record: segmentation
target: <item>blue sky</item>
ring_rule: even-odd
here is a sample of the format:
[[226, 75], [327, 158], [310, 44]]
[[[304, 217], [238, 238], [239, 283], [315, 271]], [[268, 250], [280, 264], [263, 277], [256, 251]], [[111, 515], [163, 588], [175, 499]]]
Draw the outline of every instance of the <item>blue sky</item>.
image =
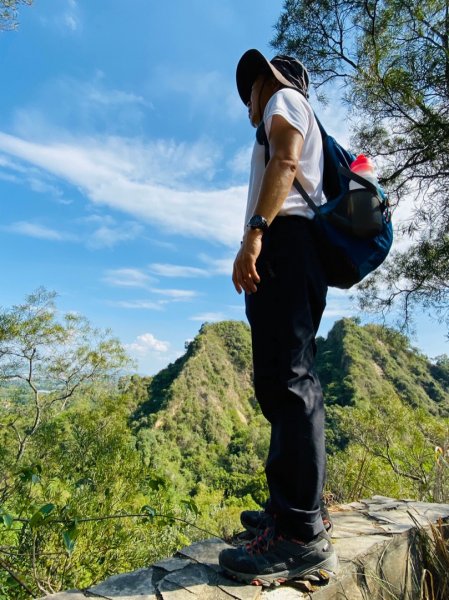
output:
[[[244, 319], [243, 298], [235, 293], [230, 277], [232, 263], [242, 233], [250, 154], [254, 133], [235, 88], [235, 66], [242, 53], [253, 46], [272, 57], [273, 52], [268, 45], [283, 4], [280, 0], [174, 0], [164, 3], [147, 0], [36, 0], [31, 8], [21, 8], [19, 30], [0, 33], [0, 59], [2, 90], [0, 97], [0, 162], [2, 307], [19, 303], [40, 285], [59, 293], [58, 308], [85, 314], [96, 327], [110, 328], [138, 362], [141, 374], [153, 374], [177, 358], [205, 320]], [[436, 323], [423, 319], [413, 343], [430, 357], [448, 352], [444, 332]], [[320, 333], [325, 335], [336, 319], [356, 313], [346, 293], [331, 290]], [[318, 108], [321, 119], [330, 132], [345, 140], [347, 123], [342, 108]]]

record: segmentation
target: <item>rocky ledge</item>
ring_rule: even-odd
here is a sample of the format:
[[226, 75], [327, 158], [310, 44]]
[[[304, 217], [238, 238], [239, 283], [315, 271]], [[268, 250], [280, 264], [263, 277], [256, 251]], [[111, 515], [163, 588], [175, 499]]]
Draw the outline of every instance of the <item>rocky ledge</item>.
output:
[[215, 538], [196, 543], [181, 550], [174, 556], [137, 571], [113, 576], [101, 583], [83, 590], [71, 590], [47, 596], [41, 600], [84, 600], [89, 597], [113, 600], [231, 600], [294, 600], [313, 597], [313, 600], [372, 600], [385, 597], [414, 597], [419, 588], [422, 569], [416, 542], [418, 529], [440, 521], [449, 522], [449, 504], [433, 504], [374, 496], [373, 498], [335, 507], [332, 514], [334, 524], [333, 541], [340, 560], [340, 569], [337, 577], [323, 586], [312, 586], [308, 582], [294, 581], [277, 588], [269, 589], [240, 584], [224, 577], [218, 564], [218, 553], [229, 544]]

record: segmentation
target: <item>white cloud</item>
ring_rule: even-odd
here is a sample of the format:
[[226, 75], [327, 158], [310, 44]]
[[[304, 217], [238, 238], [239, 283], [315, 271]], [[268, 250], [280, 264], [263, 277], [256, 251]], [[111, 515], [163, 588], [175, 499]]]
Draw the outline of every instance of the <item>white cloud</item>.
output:
[[253, 144], [239, 149], [236, 153], [228, 162], [228, 166], [235, 174], [240, 175], [244, 175], [247, 177], [249, 176], [253, 146]]
[[173, 252], [177, 252], [178, 248], [178, 247], [175, 243], [171, 242], [164, 241], [153, 238], [153, 239], [149, 240], [152, 244], [160, 248]]
[[220, 321], [225, 319], [225, 315], [223, 313], [219, 312], [205, 312], [207, 313], [203, 313], [190, 317], [190, 320], [204, 322], [215, 322]]
[[354, 305], [351, 298], [351, 292], [334, 288], [330, 288], [327, 298], [327, 304], [323, 315], [323, 319], [329, 318], [330, 319], [336, 319], [353, 316], [358, 311]]
[[0, 179], [28, 186], [35, 192], [53, 196], [61, 202], [67, 203], [67, 201], [62, 199], [63, 194], [61, 190], [51, 182], [47, 181], [48, 177], [41, 170], [31, 166], [26, 166], [13, 161], [6, 157], [0, 155], [0, 167], [10, 172], [0, 172]]
[[115, 107], [122, 106], [129, 108], [133, 105], [139, 105], [148, 108], [152, 107], [151, 103], [145, 100], [145, 98], [139, 94], [118, 89], [113, 89], [106, 87], [105, 80], [105, 75], [101, 70], [97, 70], [93, 78], [86, 80], [80, 80], [65, 76], [47, 83], [43, 91], [47, 94], [52, 94], [58, 97], [64, 96], [70, 99], [71, 105], [76, 104], [78, 108], [83, 110], [90, 105], [96, 105], [103, 110]]
[[54, 28], [64, 34], [68, 30], [74, 32], [80, 29], [81, 25], [81, 21], [78, 4], [76, 0], [61, 0], [57, 6], [59, 9], [62, 5], [62, 12], [55, 11], [51, 18], [43, 16], [40, 17], [40, 22], [46, 27]]
[[234, 311], [244, 311], [245, 307], [243, 300], [241, 304], [232, 304], [227, 306], [228, 309]]
[[86, 93], [86, 100], [107, 107], [115, 105], [138, 104], [149, 106], [149, 105], [142, 96], [120, 90], [112, 90], [102, 89], [90, 83], [83, 85], [80, 91], [84, 90]]
[[186, 278], [197, 277], [205, 277], [209, 276], [209, 272], [204, 269], [193, 267], [181, 265], [165, 264], [158, 263], [154, 263], [149, 266], [151, 271], [157, 275], [164, 277]]
[[156, 294], [166, 296], [175, 301], [180, 301], [191, 300], [199, 294], [192, 290], [168, 289], [158, 289], [152, 288], [152, 292]]
[[120, 308], [130, 309], [147, 310], [162, 310], [161, 304], [145, 300], [137, 300], [133, 301], [124, 301], [112, 302], [111, 304]]
[[351, 148], [350, 138], [353, 133], [354, 128], [350, 120], [350, 115], [348, 109], [340, 100], [341, 96], [337, 90], [333, 90], [329, 97], [329, 102], [324, 106], [319, 104], [314, 92], [312, 90], [312, 105], [316, 107], [318, 117], [328, 134], [336, 138], [339, 143], [349, 149]]
[[163, 304], [175, 301], [188, 301], [198, 296], [197, 292], [193, 290], [155, 288], [150, 286], [154, 279], [142, 270], [135, 268], [120, 268], [116, 269], [111, 269], [106, 271], [103, 281], [113, 286], [120, 287], [143, 288], [158, 296], [162, 296], [165, 298], [155, 303], [148, 301], [141, 301], [124, 303], [121, 301], [120, 306], [128, 308], [156, 308], [160, 309]]
[[12, 224], [4, 228], [10, 232], [35, 238], [53, 241], [74, 241], [77, 239], [71, 234], [62, 232], [51, 229], [45, 226], [29, 222], [21, 221]]
[[21, 165], [17, 164], [12, 161], [7, 157], [2, 155], [0, 155], [0, 167], [7, 168], [15, 171], [22, 172], [26, 172], [27, 169]]
[[63, 17], [63, 21], [67, 26], [67, 27], [73, 31], [75, 31], [78, 29], [79, 23], [78, 19], [72, 14], [68, 13], [66, 13]]
[[35, 192], [44, 194], [51, 195], [57, 198], [62, 198], [63, 194], [61, 190], [54, 185], [43, 180], [35, 176], [29, 176], [27, 182], [27, 183], [31, 189]]
[[[230, 246], [237, 246], [241, 236], [241, 219], [235, 216], [243, 213], [246, 200], [246, 186], [236, 186], [225, 189], [197, 189], [192, 185], [174, 184], [170, 163], [160, 174], [157, 161], [145, 165], [145, 159], [154, 153], [155, 145], [145, 147], [134, 141], [115, 138], [96, 140], [87, 139], [69, 142], [36, 143], [0, 132], [0, 150], [9, 155], [24, 160], [82, 190], [92, 203], [105, 206], [131, 215], [136, 219], [153, 224], [166, 231], [204, 239], [215, 241]], [[177, 150], [172, 153], [184, 161], [177, 170], [189, 175], [202, 169], [206, 169], [211, 159], [195, 146], [184, 147], [185, 159]], [[167, 157], [159, 157], [160, 167]]]
[[[120, 225], [114, 225], [115, 221], [108, 216], [104, 217], [104, 224], [101, 224], [103, 218], [94, 216], [87, 219], [81, 220], [87, 222], [100, 222], [100, 225], [91, 232], [86, 235], [77, 235], [48, 227], [37, 223], [22, 221], [16, 222], [8, 226], [3, 227], [3, 230], [13, 233], [51, 241], [57, 241], [85, 243], [89, 249], [97, 249], [106, 247], [110, 248], [120, 242], [134, 239], [142, 232], [143, 228], [141, 224], [133, 222], [125, 222]], [[45, 188], [39, 188], [40, 192]], [[151, 279], [146, 275], [148, 281]]]
[[148, 99], [141, 95], [140, 90], [111, 87], [106, 76], [101, 70], [97, 70], [93, 75], [85, 79], [78, 79], [65, 74], [54, 78], [42, 81], [28, 102], [14, 109], [12, 124], [16, 134], [27, 139], [41, 140], [67, 139], [66, 131], [83, 132], [87, 138], [90, 133], [107, 132], [111, 135], [125, 132], [126, 136], [132, 131], [141, 132], [147, 118], [154, 107]]
[[108, 284], [119, 287], [128, 287], [147, 288], [152, 279], [141, 270], [133, 268], [121, 268], [119, 269], [113, 269], [106, 271], [105, 277], [102, 279]]
[[60, 16], [56, 17], [57, 22], [66, 28], [74, 32], [78, 30], [81, 26], [81, 21], [79, 13], [78, 5], [76, 0], [67, 0], [67, 7], [64, 13]]
[[231, 256], [218, 259], [213, 259], [208, 256], [204, 254], [200, 254], [199, 257], [204, 263], [210, 266], [210, 269], [213, 274], [232, 276], [233, 265], [235, 258], [235, 254]]
[[0, 171], [0, 180], [6, 181], [12, 183], [18, 184], [22, 182], [21, 181], [19, 177], [15, 175], [8, 173], [4, 173]]
[[159, 65], [155, 75], [157, 85], [153, 86], [156, 93], [163, 94], [172, 93], [181, 94], [187, 97], [191, 112], [200, 113], [205, 118], [218, 118], [235, 121], [246, 115], [245, 109], [231, 81], [222, 73], [218, 71], [203, 71], [182, 69], [178, 71], [174, 70], [171, 64], [169, 68], [165, 65]]
[[132, 222], [129, 222], [113, 227], [106, 225], [99, 226], [91, 235], [87, 242], [88, 247], [95, 249], [103, 248], [105, 247], [110, 248], [121, 242], [135, 239], [143, 230], [142, 225]]
[[156, 339], [154, 335], [150, 333], [144, 333], [136, 338], [136, 341], [130, 344], [126, 344], [125, 346], [130, 352], [135, 353], [141, 355], [145, 355], [151, 352], [161, 353], [165, 353], [169, 350], [170, 344], [166, 341]]

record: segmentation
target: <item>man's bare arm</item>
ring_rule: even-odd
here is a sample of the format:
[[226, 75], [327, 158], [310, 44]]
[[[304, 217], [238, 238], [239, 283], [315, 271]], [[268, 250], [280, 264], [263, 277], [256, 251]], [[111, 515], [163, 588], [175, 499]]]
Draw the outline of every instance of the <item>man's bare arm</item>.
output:
[[[270, 145], [270, 159], [265, 169], [255, 213], [265, 217], [269, 225], [278, 213], [293, 184], [304, 141], [302, 135], [280, 115], [274, 115], [272, 119], [269, 141]], [[242, 289], [249, 294], [255, 292], [260, 279], [256, 269], [256, 262], [261, 250], [262, 231], [249, 229], [245, 233], [240, 250], [235, 260], [232, 279], [237, 292], [241, 293]]]
[[302, 135], [280, 115], [273, 115], [269, 138], [270, 150], [270, 159], [266, 167], [262, 181], [258, 201], [254, 213], [264, 216], [270, 224], [278, 213], [292, 187], [304, 141]]

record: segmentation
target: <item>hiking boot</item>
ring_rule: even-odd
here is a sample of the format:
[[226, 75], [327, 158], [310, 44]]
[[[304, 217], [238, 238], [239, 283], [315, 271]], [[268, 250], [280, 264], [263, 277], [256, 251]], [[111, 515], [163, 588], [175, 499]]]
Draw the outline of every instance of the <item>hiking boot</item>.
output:
[[268, 527], [263, 534], [244, 546], [222, 550], [219, 556], [219, 563], [226, 575], [243, 582], [268, 587], [272, 585], [276, 586], [289, 580], [297, 579], [319, 582], [327, 581], [336, 574], [338, 566], [338, 560], [329, 537], [325, 532], [320, 533], [307, 543], [297, 539], [285, 537], [276, 531], [274, 527]]
[[264, 531], [266, 528], [274, 525], [274, 519], [273, 515], [265, 511], [261, 510], [243, 510], [240, 515], [240, 519], [241, 523], [245, 530], [255, 535], [257, 535]]
[[[265, 511], [250, 510], [246, 510], [241, 513], [240, 518], [242, 526], [248, 531], [253, 534], [256, 535], [265, 530], [266, 528], [274, 525], [274, 519], [273, 515]], [[332, 534], [333, 524], [327, 508], [323, 501], [320, 501], [320, 507], [321, 515], [326, 532], [329, 536]]]

